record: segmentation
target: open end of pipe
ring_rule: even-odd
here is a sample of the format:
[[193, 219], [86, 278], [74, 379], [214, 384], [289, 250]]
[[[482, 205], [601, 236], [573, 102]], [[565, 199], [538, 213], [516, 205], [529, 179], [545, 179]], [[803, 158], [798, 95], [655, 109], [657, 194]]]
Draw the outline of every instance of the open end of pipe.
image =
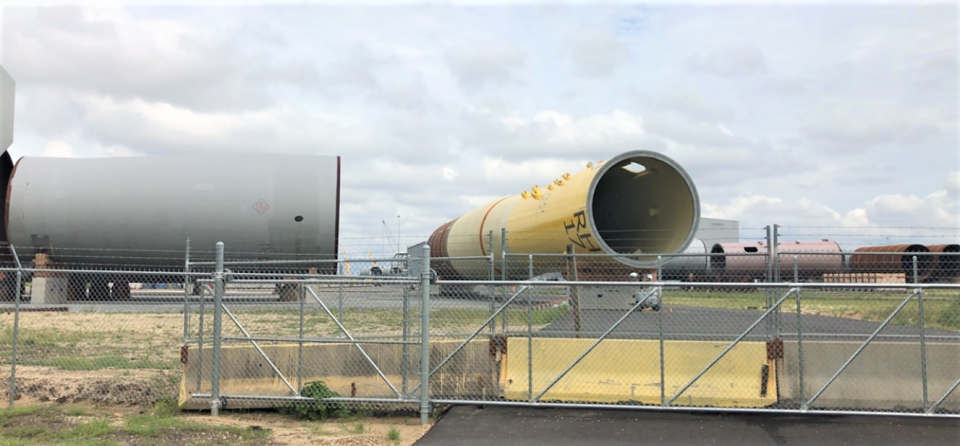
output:
[[699, 221], [699, 199], [695, 186], [687, 173], [674, 161], [656, 152], [636, 151], [625, 153], [608, 161], [600, 167], [601, 171], [595, 176], [588, 195], [588, 206], [591, 226], [598, 235], [598, 244], [608, 252], [623, 254], [653, 254], [648, 256], [621, 258], [621, 262], [636, 266], [650, 266], [656, 263], [656, 255], [678, 253], [686, 249], [694, 237]]
[[[960, 256], [953, 255], [951, 256], [940, 256], [938, 268], [941, 276], [948, 277], [953, 277], [960, 276]], [[944, 253], [960, 253], [960, 244], [953, 244], [945, 247], [942, 251]]]
[[[911, 245], [903, 252], [907, 254], [901, 256], [901, 265], [903, 269], [907, 274], [908, 282], [912, 281], [913, 261], [913, 256], [908, 253], [928, 253], [929, 249], [922, 245]], [[917, 257], [917, 263], [918, 275], [922, 278], [928, 277], [933, 265], [933, 257], [929, 255], [921, 255]]]
[[[726, 256], [711, 256], [709, 260], [711, 269], [713, 270], [722, 271], [725, 269], [726, 263]], [[723, 248], [720, 244], [716, 244], [712, 247], [711, 252], [713, 254], [721, 254], [725, 253]]]

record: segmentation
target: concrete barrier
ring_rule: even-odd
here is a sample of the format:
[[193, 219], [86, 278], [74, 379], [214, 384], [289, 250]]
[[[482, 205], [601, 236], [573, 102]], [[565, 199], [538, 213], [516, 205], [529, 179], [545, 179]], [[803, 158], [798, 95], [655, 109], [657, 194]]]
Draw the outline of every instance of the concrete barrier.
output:
[[[311, 382], [321, 380], [332, 390], [344, 397], [371, 398], [398, 398], [395, 394], [353, 344], [331, 344], [303, 343], [300, 383], [304, 386]], [[470, 398], [487, 395], [497, 395], [495, 359], [490, 353], [490, 342], [486, 339], [471, 341], [451, 360], [435, 374], [431, 382], [431, 395], [446, 398]], [[221, 350], [220, 395], [291, 396], [295, 395], [258, 351], [248, 342], [233, 342], [224, 344]], [[193, 393], [206, 394], [211, 393], [212, 359], [212, 345], [208, 343], [203, 346], [201, 363], [197, 345], [191, 345], [180, 355], [184, 363], [180, 389], [179, 404], [181, 408], [191, 410], [209, 409], [209, 399], [192, 397]], [[408, 345], [407, 386], [404, 390], [403, 345], [362, 344], [363, 348], [397, 390], [409, 392], [419, 385], [420, 350], [418, 345]], [[268, 344], [262, 343], [261, 348], [294, 388], [298, 388], [298, 365], [301, 353], [298, 343]], [[431, 368], [435, 367], [463, 341], [447, 340], [431, 341]], [[278, 406], [275, 400], [243, 400], [228, 401], [228, 408], [264, 408]]]
[[[607, 339], [601, 343], [542, 397], [540, 401], [568, 401], [572, 402], [661, 404], [660, 389], [660, 359], [659, 340]], [[777, 394], [773, 370], [768, 369], [768, 380], [763, 378], [764, 367], [768, 366], [766, 344], [762, 342], [742, 342], [735, 347], [674, 402], [673, 406], [763, 407], [775, 403]], [[666, 399], [670, 398], [725, 349], [730, 342], [688, 341], [664, 341]], [[591, 339], [555, 339], [533, 338], [533, 396], [538, 394], [595, 341]], [[528, 401], [528, 339], [508, 338], [506, 359], [502, 365], [502, 385], [506, 400]]]
[[[855, 409], [913, 411], [923, 411], [923, 381], [921, 371], [920, 342], [878, 342], [874, 341], [851, 363], [811, 406], [811, 409]], [[803, 341], [804, 388], [800, 392], [799, 353], [796, 340], [784, 340], [784, 365], [780, 369], [780, 396], [783, 407], [793, 407], [812, 397], [860, 346], [862, 341]], [[926, 342], [928, 404], [932, 404], [943, 396], [960, 376], [960, 344]], [[960, 391], [957, 391], [942, 404], [943, 409], [960, 412]]]

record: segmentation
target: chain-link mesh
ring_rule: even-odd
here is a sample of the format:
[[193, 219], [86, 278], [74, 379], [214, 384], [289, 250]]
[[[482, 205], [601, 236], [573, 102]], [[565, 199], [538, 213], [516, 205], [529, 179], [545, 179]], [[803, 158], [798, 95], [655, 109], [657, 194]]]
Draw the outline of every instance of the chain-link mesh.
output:
[[[162, 398], [175, 397], [180, 374], [179, 348], [182, 340], [185, 279], [183, 253], [104, 250], [64, 250], [57, 255], [64, 261], [53, 262], [49, 254], [37, 253], [17, 259], [22, 268], [5, 271], [1, 280], [5, 305], [3, 336], [4, 359], [12, 374], [13, 346], [16, 343], [16, 369], [11, 402], [27, 404], [34, 402], [83, 402], [123, 405], [145, 405]], [[3, 386], [5, 396], [11, 397], [10, 386]]]
[[[209, 410], [212, 393], [219, 394], [218, 408], [273, 407], [311, 417], [375, 406], [414, 407], [421, 401], [421, 372], [429, 373], [429, 400], [436, 402], [603, 404], [626, 406], [960, 414], [960, 292], [956, 285], [960, 255], [949, 245], [909, 249], [849, 250], [829, 241], [768, 243], [761, 230], [751, 230], [758, 242], [717, 241], [681, 254], [606, 254], [577, 251], [530, 254], [510, 253], [511, 234], [503, 245], [493, 236], [479, 255], [432, 257], [428, 265], [429, 331], [422, 333], [423, 264], [419, 249], [383, 259], [339, 260], [290, 255], [283, 260], [249, 260], [249, 254], [225, 252], [222, 276], [216, 274], [215, 250], [192, 250], [186, 260], [181, 253], [72, 253], [73, 262], [52, 262], [44, 255], [21, 256], [22, 267], [0, 269], [0, 292], [5, 300], [0, 343], [7, 380], [15, 373], [15, 401], [92, 401], [131, 405], [174, 395], [184, 408]], [[217, 279], [222, 277], [220, 331], [215, 330]], [[429, 367], [421, 367], [423, 334], [429, 337]], [[219, 341], [219, 369], [214, 369], [214, 342]]]
[[[421, 301], [419, 276], [408, 272], [408, 258], [323, 265], [306, 261], [296, 265], [258, 263], [256, 271], [245, 271], [227, 261], [222, 299], [221, 360], [218, 375], [222, 408], [255, 407], [279, 407], [307, 415], [326, 416], [337, 410], [351, 410], [370, 405], [417, 402], [410, 395], [413, 387], [419, 384], [420, 306]], [[209, 399], [213, 383], [214, 281], [201, 282], [201, 294], [191, 306], [188, 327], [190, 335], [184, 384], [188, 392], [200, 402]], [[345, 275], [347, 268], [363, 272], [350, 276]], [[319, 274], [324, 270], [342, 274]]]

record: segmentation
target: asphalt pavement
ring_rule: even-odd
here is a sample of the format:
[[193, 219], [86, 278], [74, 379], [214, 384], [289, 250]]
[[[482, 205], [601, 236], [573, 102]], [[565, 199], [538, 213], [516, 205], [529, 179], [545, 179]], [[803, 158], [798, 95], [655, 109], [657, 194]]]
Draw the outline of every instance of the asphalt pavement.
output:
[[[732, 340], [746, 330], [765, 313], [761, 310], [750, 310], [695, 307], [665, 306], [660, 314], [651, 310], [633, 312], [610, 334], [609, 338], [640, 338], [657, 339], [661, 329], [666, 339], [696, 340]], [[843, 339], [866, 339], [881, 323], [856, 319], [802, 314], [800, 324], [804, 338]], [[586, 334], [596, 336], [607, 330], [627, 312], [628, 308], [620, 310], [582, 310], [582, 326]], [[915, 342], [920, 332], [919, 327], [890, 324], [880, 332], [881, 338], [888, 341], [900, 339]], [[545, 335], [573, 335], [575, 325], [575, 317], [572, 311], [539, 331]], [[796, 314], [782, 313], [779, 318], [782, 336], [788, 339], [796, 336], [798, 326]], [[768, 325], [765, 319], [749, 333], [745, 340], [766, 340]], [[956, 338], [960, 333], [944, 330], [927, 328], [924, 333], [929, 339], [946, 338]], [[772, 314], [767, 320], [774, 321]]]
[[416, 446], [461, 445], [481, 446], [486, 445], [700, 445], [707, 444], [749, 446], [783, 445], [810, 446], [871, 446], [904, 445], [957, 446], [960, 442], [960, 420], [898, 417], [702, 413], [639, 411], [618, 409], [592, 410], [489, 406], [481, 409], [476, 406], [454, 406], [443, 415], [425, 436], [416, 442]]

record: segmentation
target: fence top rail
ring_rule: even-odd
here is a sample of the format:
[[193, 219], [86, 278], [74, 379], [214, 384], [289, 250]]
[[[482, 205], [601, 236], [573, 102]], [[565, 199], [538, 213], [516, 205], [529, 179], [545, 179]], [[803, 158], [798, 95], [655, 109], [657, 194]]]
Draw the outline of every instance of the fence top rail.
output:
[[[760, 246], [761, 250], [754, 252], [688, 253], [660, 253], [626, 254], [584, 253], [573, 253], [573, 257], [602, 257], [621, 258], [650, 257], [659, 256], [664, 258], [695, 257], [699, 258], [706, 257], [766, 257], [766, 247]], [[937, 256], [960, 257], [960, 252], [866, 252], [844, 251], [800, 251], [778, 250], [778, 254], [783, 255], [814, 256], [844, 256], [851, 255], [878, 256], [901, 255], [922, 257], [927, 256]], [[572, 254], [560, 253], [506, 253], [506, 257], [568, 257]], [[442, 259], [449, 260], [474, 259], [487, 259], [490, 257], [448, 257]], [[441, 258], [432, 258], [436, 260]]]
[[[333, 264], [347, 262], [349, 260], [337, 259], [314, 259], [310, 260], [306, 259], [266, 259], [264, 260], [228, 260], [223, 262], [224, 265], [277, 265], [316, 264]], [[190, 261], [188, 265], [195, 266], [212, 266], [216, 265], [216, 261]], [[375, 259], [373, 260], [364, 260], [364, 262], [376, 262], [397, 261], [401, 259], [380, 260]]]
[[[229, 278], [225, 281], [230, 284], [275, 284], [279, 283], [298, 284], [357, 284], [374, 283], [383, 285], [416, 284], [420, 284], [420, 278], [379, 278], [376, 276], [368, 276], [356, 278], [343, 276], [328, 276], [331, 278], [317, 278], [317, 276], [310, 276], [315, 278], [289, 279], [231, 279]], [[208, 274], [206, 278], [198, 280], [197, 283], [206, 284], [214, 283], [214, 279], [210, 279]]]
[[[431, 256], [431, 261], [450, 260], [485, 260], [489, 261], [491, 256], [487, 256], [473, 256], [451, 257], [437, 257]], [[515, 256], [521, 254], [513, 254], [507, 253], [508, 256]], [[522, 254], [525, 256], [527, 254]]]
[[[82, 269], [64, 268], [60, 269], [40, 268], [20, 268], [19, 271], [34, 273], [42, 273], [63, 274], [67, 273], [74, 274], [106, 274], [129, 275], [133, 274], [140, 275], [168, 276], [172, 275], [181, 276], [204, 276], [209, 277], [211, 272], [199, 272], [193, 271], [187, 272], [182, 269], [172, 269], [166, 270], [150, 269], [139, 269], [134, 267], [127, 269]], [[14, 272], [18, 270], [17, 268], [0, 268], [1, 272]]]
[[700, 287], [723, 288], [752, 288], [775, 289], [790, 288], [811, 289], [835, 288], [848, 289], [853, 288], [876, 289], [953, 289], [960, 290], [960, 284], [944, 283], [917, 284], [907, 283], [803, 283], [785, 282], [773, 283], [751, 282], [687, 282], [655, 281], [647, 282], [625, 281], [540, 281], [518, 280], [478, 280], [474, 281], [462, 280], [436, 280], [437, 285], [471, 285], [494, 286], [538, 286], [542, 287], [553, 286], [610, 286], [675, 287], [679, 286], [696, 288]]
[[[421, 256], [408, 255], [410, 256], [384, 258], [362, 259], [279, 259], [257, 260], [227, 260], [222, 263], [226, 266], [233, 265], [267, 265], [272, 264], [277, 265], [314, 264], [326, 264], [353, 263], [389, 263], [404, 262], [413, 259], [420, 259]], [[217, 263], [213, 261], [190, 261], [189, 265], [206, 266], [212, 266]], [[489, 257], [482, 257], [486, 259]]]
[[842, 251], [778, 251], [779, 254], [784, 255], [812, 256], [819, 255], [826, 255], [833, 256], [840, 255], [887, 256], [891, 255], [912, 256], [924, 257], [925, 256], [960, 256], [960, 252], [868, 252]]

